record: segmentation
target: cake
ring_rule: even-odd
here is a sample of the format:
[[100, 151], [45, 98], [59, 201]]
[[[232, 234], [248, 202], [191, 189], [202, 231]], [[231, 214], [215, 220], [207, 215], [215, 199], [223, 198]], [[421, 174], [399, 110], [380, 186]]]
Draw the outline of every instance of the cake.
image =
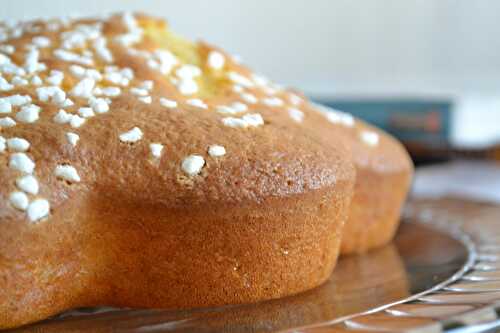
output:
[[75, 307], [104, 306], [177, 309], [261, 301], [295, 294], [322, 284], [330, 276], [338, 257], [343, 226], [348, 216], [355, 180], [351, 143], [320, 135], [315, 126], [332, 126], [324, 121], [328, 118], [306, 99], [250, 71], [229, 54], [204, 42], [192, 43], [172, 34], [165, 21], [140, 14], [127, 13], [91, 19], [56, 19], [0, 24], [0, 328], [10, 328], [40, 320]]
[[0, 25], [0, 328], [15, 327], [46, 318], [72, 308], [104, 305], [119, 307], [179, 309], [246, 303], [279, 298], [314, 288], [328, 279], [340, 254], [362, 253], [391, 241], [398, 225], [400, 211], [410, 184], [413, 166], [402, 144], [382, 131], [343, 112], [326, 109], [307, 100], [300, 92], [288, 90], [249, 69], [228, 53], [204, 42], [192, 42], [175, 35], [163, 20], [141, 14], [126, 13], [86, 19], [50, 19]]
[[358, 121], [362, 139], [368, 143], [363, 145], [353, 139], [353, 159], [356, 169], [357, 179], [355, 187], [355, 193], [352, 201], [348, 220], [344, 228], [341, 249], [341, 254], [363, 253], [386, 244], [392, 240], [399, 224], [401, 211], [411, 184], [413, 172], [413, 164], [405, 148], [394, 138], [380, 130]]
[[[317, 288], [296, 295], [264, 302], [219, 308], [199, 308], [183, 311], [131, 309], [116, 310], [104, 308], [84, 309], [68, 312], [61, 318], [55, 318], [27, 326], [26, 330], [18, 329], [15, 333], [36, 332], [69, 332], [73, 333], [88, 332], [112, 332], [118, 330], [129, 330], [146, 331], [153, 328], [171, 328], [178, 331], [193, 331], [230, 333], [237, 332], [303, 332], [308, 325], [315, 325], [348, 315], [365, 311], [381, 304], [389, 304], [410, 296], [410, 284], [403, 260], [398, 252], [399, 247], [393, 244], [389, 244], [366, 255], [352, 256], [340, 260], [334, 272], [326, 282]], [[405, 243], [411, 246], [411, 241]], [[376, 288], [376, 295], [372, 292]]]
[[411, 184], [413, 172], [413, 165], [409, 155], [401, 143], [383, 131], [360, 120], [355, 120], [346, 113], [330, 110], [326, 115], [334, 125], [335, 129], [323, 134], [333, 136], [332, 140], [340, 140], [350, 147], [352, 152], [352, 158], [356, 171], [356, 181], [354, 195], [350, 207], [349, 217], [343, 230], [341, 250], [341, 255], [361, 254], [389, 243], [393, 239], [400, 221], [400, 214]]

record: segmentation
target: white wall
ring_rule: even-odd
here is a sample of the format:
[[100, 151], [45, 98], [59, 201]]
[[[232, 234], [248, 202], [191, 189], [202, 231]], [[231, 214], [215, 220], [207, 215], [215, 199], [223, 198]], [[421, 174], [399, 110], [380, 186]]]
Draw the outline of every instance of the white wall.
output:
[[379, 0], [375, 1], [331, 0], [202, 0], [149, 1], [132, 0], [1, 0], [0, 18], [15, 18], [64, 15], [70, 13], [88, 14], [135, 9], [166, 17], [179, 33], [192, 37], [200, 37], [242, 55], [245, 61], [280, 82], [300, 87], [315, 95], [404, 94], [435, 94], [440, 95], [476, 93], [497, 94], [500, 83], [500, 1], [476, 0]]

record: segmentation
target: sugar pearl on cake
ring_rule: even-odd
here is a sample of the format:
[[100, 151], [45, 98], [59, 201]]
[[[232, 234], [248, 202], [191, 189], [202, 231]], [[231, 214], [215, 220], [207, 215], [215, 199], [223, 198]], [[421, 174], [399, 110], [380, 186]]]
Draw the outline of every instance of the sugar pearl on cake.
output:
[[221, 105], [220, 105], [215, 108], [216, 111], [222, 114], [235, 114], [238, 112], [235, 109], [229, 106]]
[[55, 170], [54, 173], [56, 177], [65, 180], [69, 182], [80, 182], [81, 180], [79, 175], [74, 167], [69, 165], [58, 165]]
[[59, 110], [53, 118], [54, 122], [58, 123], [59, 124], [64, 124], [70, 122], [72, 115], [61, 109], [62, 110]]
[[26, 79], [22, 78], [18, 76], [14, 76], [11, 81], [13, 85], [18, 86], [27, 86], [29, 83], [30, 82]]
[[248, 106], [245, 104], [237, 101], [235, 102], [234, 102], [229, 106], [237, 112], [239, 113], [244, 112], [248, 110]]
[[301, 110], [294, 108], [289, 108], [288, 111], [289, 116], [295, 121], [295, 122], [300, 123], [302, 122], [304, 118], [304, 114]]
[[152, 97], [150, 96], [143, 96], [145, 97], [140, 97], [137, 99], [143, 103], [147, 104], [151, 104], [152, 102]]
[[161, 97], [163, 98], [160, 98], [160, 104], [165, 107], [168, 108], [175, 108], [179, 105], [178, 104], [176, 101], [165, 98]]
[[108, 48], [106, 39], [104, 37], [100, 37], [93, 41], [93, 46], [96, 52], [100, 59], [107, 63], [109, 63], [113, 62], [113, 56], [111, 52]]
[[232, 87], [232, 91], [236, 93], [242, 93], [244, 92], [244, 88], [241, 85], [235, 84]]
[[22, 106], [26, 104], [31, 103], [32, 99], [31, 96], [27, 95], [23, 95], [17, 94], [15, 95], [14, 95], [7, 97], [7, 99], [12, 105], [13, 106]]
[[225, 155], [226, 154], [226, 150], [223, 146], [217, 145], [212, 145], [208, 148], [208, 152], [211, 157], [220, 157]]
[[66, 92], [59, 87], [55, 86], [46, 86], [44, 87], [40, 87], [36, 89], [37, 95], [39, 100], [45, 102], [46, 102], [50, 100], [54, 103], [61, 105], [66, 99]]
[[13, 207], [19, 210], [25, 211], [28, 208], [29, 202], [28, 196], [25, 193], [18, 191], [14, 192], [12, 192], [9, 197], [10, 202]]
[[0, 51], [4, 52], [8, 54], [13, 54], [15, 51], [15, 47], [13, 45], [7, 44], [4, 44], [0, 45]]
[[107, 101], [105, 99], [101, 98], [91, 98], [89, 104], [93, 111], [97, 113], [105, 113], [109, 111], [109, 105]]
[[376, 132], [364, 130], [360, 134], [361, 140], [366, 144], [373, 147], [378, 145], [379, 141], [379, 136]]
[[32, 39], [32, 43], [36, 46], [40, 48], [45, 48], [50, 46], [51, 42], [49, 38], [42, 36], [37, 36], [33, 38]]
[[29, 74], [36, 72], [40, 69], [39, 56], [39, 50], [37, 49], [31, 49], [26, 53], [24, 67]]
[[131, 88], [130, 91], [133, 94], [137, 96], [147, 96], [149, 95], [149, 91], [147, 89], [139, 88]]
[[67, 134], [66, 132], [66, 137], [69, 143], [74, 147], [76, 146], [80, 138], [78, 134], [70, 132], [68, 132]]
[[31, 82], [32, 85], [38, 86], [42, 85], [43, 82], [41, 78], [37, 75], [36, 75], [32, 77]]
[[120, 135], [119, 137], [120, 141], [128, 143], [133, 143], [138, 141], [142, 139], [143, 135], [142, 131], [137, 127], [135, 127], [129, 131], [126, 132], [121, 134]]
[[95, 116], [93, 109], [89, 107], [81, 107], [83, 108], [79, 108], [78, 113], [81, 117], [85, 118], [89, 118]]
[[205, 109], [209, 108], [208, 107], [201, 99], [196, 99], [190, 99], [186, 101], [186, 104], [200, 108]]
[[13, 153], [10, 157], [9, 166], [10, 168], [29, 174], [33, 173], [35, 167], [35, 163], [24, 153]]
[[50, 72], [50, 76], [46, 79], [46, 82], [50, 84], [55, 86], [59, 86], [62, 82], [64, 78], [64, 73], [61, 71], [57, 70], [53, 70]]
[[14, 137], [16, 138], [11, 138], [7, 140], [7, 147], [8, 147], [10, 151], [19, 152], [24, 152], [28, 150], [30, 146], [30, 143], [26, 140], [22, 138], [20, 138]]
[[39, 114], [41, 110], [39, 106], [33, 104], [29, 104], [22, 107], [20, 112], [16, 113], [16, 120], [21, 122], [24, 123], [33, 123], [37, 121], [40, 117]]
[[354, 117], [350, 114], [338, 111], [333, 110], [331, 111], [325, 111], [323, 112], [328, 120], [332, 123], [336, 124], [340, 124], [346, 126], [346, 127], [350, 127], [354, 126]]
[[6, 139], [4, 137], [0, 136], [0, 153], [3, 153], [5, 151], [6, 147]]
[[85, 57], [69, 51], [61, 49], [58, 49], [54, 51], [54, 56], [59, 59], [66, 62], [75, 63], [82, 65], [88, 66], [92, 66], [94, 61], [90, 58]]
[[11, 103], [7, 100], [1, 99], [0, 102], [0, 114], [4, 113], [11, 113], [12, 111], [12, 107]]
[[154, 86], [154, 82], [151, 80], [146, 80], [140, 83], [139, 88], [146, 89], [144, 90], [150, 91], [152, 90]]
[[277, 97], [272, 97], [270, 98], [264, 98], [262, 101], [262, 103], [268, 106], [275, 107], [283, 106], [284, 105], [284, 101], [281, 99]]
[[192, 95], [198, 92], [199, 88], [198, 89], [198, 84], [192, 79], [183, 79], [185, 80], [180, 80], [176, 85], [179, 91], [182, 95]]
[[80, 127], [85, 123], [86, 119], [81, 117], [77, 115], [71, 115], [70, 121], [69, 122], [71, 126], [71, 127], [75, 128], [79, 128]]
[[210, 51], [207, 62], [209, 67], [215, 70], [219, 70], [223, 68], [225, 63], [225, 58], [223, 54], [217, 51]]
[[268, 86], [270, 83], [269, 79], [264, 76], [260, 74], [254, 73], [252, 73], [252, 79], [255, 83], [257, 85], [263, 87]]
[[256, 127], [263, 125], [264, 123], [264, 121], [261, 115], [259, 114], [248, 114], [246, 115], [245, 115], [241, 118], [249, 125], [247, 126]]
[[50, 205], [48, 201], [44, 199], [37, 199], [30, 203], [27, 208], [27, 212], [29, 219], [33, 222], [35, 222], [49, 215], [50, 209]]
[[84, 67], [77, 65], [71, 65], [69, 68], [70, 72], [74, 75], [80, 78], [82, 78], [85, 74], [86, 70]]
[[104, 96], [112, 97], [116, 97], [120, 95], [121, 93], [121, 89], [118, 87], [104, 87], [106, 88], [102, 88], [101, 91]]
[[152, 143], [148, 146], [150, 147], [151, 155], [156, 158], [160, 158], [162, 154], [164, 147], [162, 144], [156, 143]]
[[2, 77], [0, 77], [0, 91], [9, 91], [13, 89], [15, 87], [6, 80]]
[[291, 92], [288, 96], [288, 98], [291, 104], [297, 106], [303, 103], [303, 99], [297, 95], [292, 93]]
[[92, 97], [92, 91], [94, 88], [95, 84], [95, 80], [91, 78], [84, 78], [74, 86], [72, 90], [70, 92], [71, 95], [76, 97], [87, 98]]
[[226, 126], [236, 128], [258, 127], [264, 124], [264, 120], [260, 114], [247, 114], [240, 118], [231, 117], [227, 117], [222, 119], [222, 123]]
[[39, 188], [39, 184], [37, 180], [34, 176], [30, 175], [27, 175], [16, 179], [16, 186], [21, 190], [27, 193], [35, 195], [38, 194]]
[[205, 164], [205, 161], [203, 157], [199, 155], [188, 155], [182, 162], [181, 166], [183, 171], [190, 176], [193, 176], [199, 174]]
[[222, 122], [225, 126], [235, 128], [244, 128], [248, 127], [248, 125], [243, 119], [232, 117], [227, 117], [222, 119]]
[[243, 75], [233, 71], [232, 71], [227, 74], [229, 79], [233, 82], [244, 87], [249, 88], [253, 87], [254, 85], [254, 83], [248, 78], [244, 76]]
[[252, 104], [256, 104], [258, 101], [258, 100], [253, 94], [247, 93], [241, 93], [240, 96], [246, 103]]
[[5, 118], [0, 118], [0, 128], [5, 127], [3, 128], [7, 128], [12, 127], [16, 125], [16, 123], [12, 118], [8, 117], [3, 117]]
[[62, 107], [69, 107], [74, 105], [74, 103], [71, 99], [67, 98], [59, 105]]
[[200, 68], [196, 66], [190, 64], [186, 64], [181, 66], [175, 71], [175, 73], [179, 78], [184, 79], [192, 79], [192, 78], [200, 76], [202, 72]]

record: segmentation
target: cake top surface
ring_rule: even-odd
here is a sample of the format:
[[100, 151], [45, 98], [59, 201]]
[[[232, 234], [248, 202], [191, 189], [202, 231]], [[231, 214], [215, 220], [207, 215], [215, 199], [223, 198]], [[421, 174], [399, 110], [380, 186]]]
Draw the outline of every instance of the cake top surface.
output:
[[379, 135], [373, 130], [358, 129], [353, 118], [343, 113], [326, 113], [318, 109], [298, 93], [286, 89], [251, 71], [226, 52], [202, 42], [191, 43], [170, 32], [165, 21], [140, 14], [125, 13], [90, 19], [56, 19], [0, 24], [0, 221], [20, 219], [33, 222], [50, 219], [51, 212], [70, 200], [82, 200], [90, 193], [119, 200], [181, 209], [209, 204], [239, 204], [249, 201], [257, 203], [271, 196], [288, 196], [335, 185], [339, 181], [354, 178], [349, 149], [345, 144], [319, 134], [314, 128], [328, 122], [354, 130], [368, 149], [378, 145]]

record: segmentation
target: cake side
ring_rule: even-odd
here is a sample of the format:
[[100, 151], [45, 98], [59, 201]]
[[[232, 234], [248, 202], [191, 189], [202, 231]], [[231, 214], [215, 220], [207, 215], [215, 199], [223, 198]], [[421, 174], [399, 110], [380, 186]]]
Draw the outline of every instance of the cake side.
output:
[[[105, 305], [121, 307], [148, 307], [178, 309], [205, 306], [246, 303], [281, 297], [310, 289], [322, 283], [329, 277], [337, 259], [341, 239], [339, 233], [346, 216], [349, 199], [344, 193], [349, 190], [341, 183], [337, 191], [320, 191], [299, 197], [272, 199], [258, 206], [227, 209], [205, 209], [187, 214], [157, 207], [139, 206], [117, 207], [113, 202], [107, 202], [99, 198], [96, 203], [89, 202], [88, 214], [58, 214], [53, 224], [38, 225], [36, 230], [24, 228], [21, 239], [37, 238], [37, 242], [21, 244], [14, 242], [4, 256], [12, 259], [5, 283], [7, 288], [3, 289], [0, 316], [2, 327], [10, 327], [38, 320], [74, 307]], [[75, 212], [83, 208], [79, 205], [75, 207], [64, 207], [66, 212]]]
[[386, 244], [392, 240], [399, 226], [401, 211], [410, 187], [413, 174], [413, 164], [409, 155], [401, 143], [385, 132], [345, 113], [329, 109], [318, 107], [319, 112], [329, 121], [316, 124], [317, 135], [349, 147], [352, 154], [352, 158], [356, 171], [356, 180], [353, 199], [350, 208], [349, 217], [344, 229], [341, 250], [341, 254], [361, 254]]
[[1, 26], [0, 74], [0, 328], [12, 327], [42, 319], [72, 307], [102, 305], [179, 308], [251, 302], [290, 295], [320, 285], [332, 271], [338, 255], [341, 233], [351, 199], [355, 175], [349, 147], [340, 141], [332, 144], [327, 137], [318, 136], [313, 126], [324, 119], [306, 99], [255, 74], [221, 50], [204, 43], [192, 43], [174, 35], [162, 20], [128, 13], [99, 19], [37, 21]]
[[375, 146], [371, 138], [365, 138], [369, 143], [362, 146], [355, 143], [353, 148], [354, 161], [356, 168], [357, 179], [355, 187], [355, 194], [352, 201], [348, 220], [344, 229], [341, 254], [362, 253], [384, 245], [392, 240], [400, 223], [401, 213], [407, 195], [410, 189], [413, 173], [413, 164], [406, 150], [398, 141], [386, 133], [372, 126], [360, 122], [363, 133], [376, 133], [380, 141]]

